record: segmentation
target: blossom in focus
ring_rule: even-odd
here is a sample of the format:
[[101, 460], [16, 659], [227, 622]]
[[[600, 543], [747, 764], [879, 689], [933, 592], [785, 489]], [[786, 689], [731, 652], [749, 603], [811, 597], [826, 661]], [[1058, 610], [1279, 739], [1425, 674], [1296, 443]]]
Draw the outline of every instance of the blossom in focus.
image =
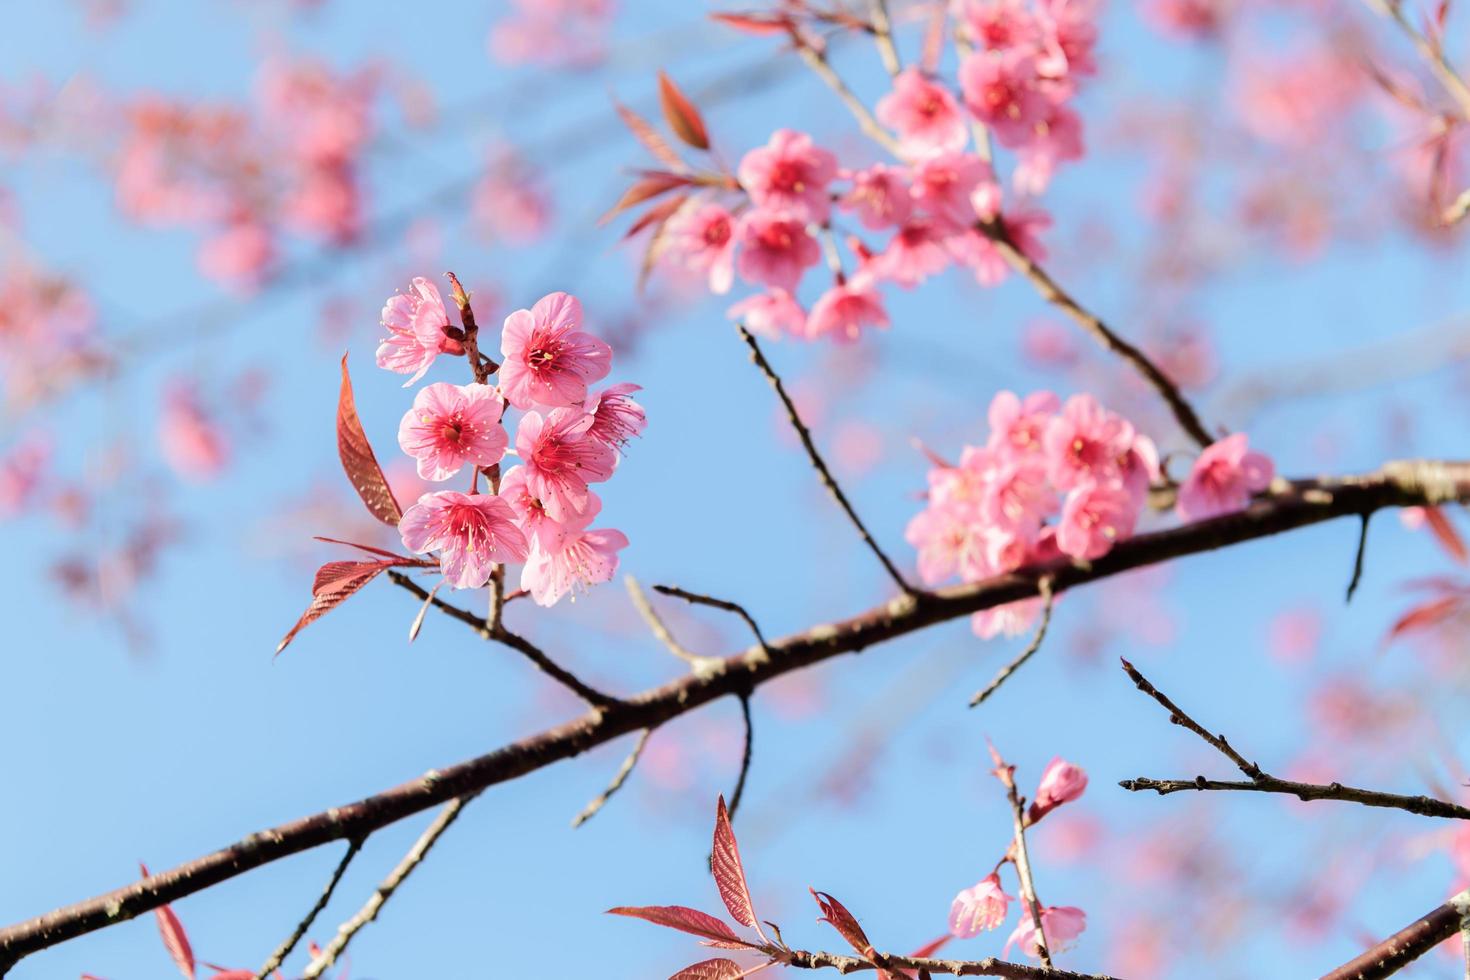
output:
[[494, 495], [439, 491], [424, 495], [404, 513], [398, 528], [404, 546], [417, 555], [439, 551], [442, 574], [452, 587], [462, 589], [482, 587], [487, 583], [496, 565], [525, 560], [529, 549], [525, 536], [515, 522], [516, 514], [507, 502]]
[[410, 386], [422, 377], [439, 353], [448, 349], [449, 339], [444, 332], [450, 321], [442, 298], [436, 286], [422, 276], [412, 279], [410, 293], [397, 293], [387, 300], [381, 314], [381, 323], [389, 332], [389, 336], [383, 340], [376, 352], [376, 362], [379, 367], [395, 372], [412, 375], [403, 387]]
[[554, 292], [538, 300], [530, 310], [517, 310], [504, 319], [500, 350], [505, 358], [500, 368], [501, 388], [507, 400], [518, 409], [529, 409], [537, 405], [551, 407], [578, 405], [586, 399], [588, 385], [605, 378], [611, 369], [612, 350], [608, 345], [591, 334], [581, 330], [583, 309], [576, 298], [564, 292]]
[[1003, 891], [998, 874], [992, 873], [972, 887], [959, 892], [953, 901], [949, 917], [949, 933], [958, 938], [971, 938], [980, 932], [994, 929], [1006, 918], [1011, 897]]
[[554, 408], [543, 417], [538, 411], [527, 412], [522, 418], [517, 429], [515, 445], [526, 471], [525, 480], [529, 492], [541, 501], [548, 515], [557, 522], [564, 523], [586, 512], [589, 505], [588, 484], [609, 479], [616, 465], [617, 455], [613, 448], [589, 434], [596, 419], [579, 407]]
[[508, 443], [508, 437], [500, 421], [504, 406], [497, 389], [484, 384], [456, 385], [436, 382], [420, 390], [399, 424], [398, 440], [403, 451], [417, 460], [417, 473], [424, 480], [443, 481], [457, 474], [466, 462], [486, 468], [500, 462]]
[[633, 438], [639, 436], [647, 425], [646, 414], [642, 406], [630, 396], [635, 392], [641, 390], [641, 386], [630, 383], [618, 383], [594, 394], [590, 394], [584, 407], [593, 417], [594, 421], [587, 435], [619, 451]]
[[619, 564], [617, 552], [628, 545], [628, 539], [622, 532], [611, 529], [566, 530], [549, 548], [538, 541], [532, 549], [522, 573], [520, 586], [529, 592], [536, 603], [543, 606], [552, 606], [563, 596], [612, 579]]
[[[1065, 951], [1073, 946], [1084, 930], [1086, 923], [1086, 915], [1081, 909], [1074, 907], [1045, 907], [1040, 910], [1041, 925], [1047, 950], [1053, 954]], [[1033, 917], [1029, 913], [1021, 916], [1019, 923], [1006, 942], [1002, 955], [1009, 955], [1012, 946], [1018, 946], [1025, 956], [1039, 958], [1039, 943]]]

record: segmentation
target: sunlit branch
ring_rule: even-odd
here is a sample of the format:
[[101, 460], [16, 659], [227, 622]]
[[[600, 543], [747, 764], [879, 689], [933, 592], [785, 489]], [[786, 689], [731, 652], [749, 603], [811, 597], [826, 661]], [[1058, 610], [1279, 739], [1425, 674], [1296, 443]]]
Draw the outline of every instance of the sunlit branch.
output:
[[360, 850], [364, 842], [363, 837], [349, 840], [347, 848], [314, 906], [300, 921], [292, 933], [275, 950], [255, 975], [255, 980], [264, 980], [284, 962], [310, 928], [316, 918], [329, 902], [336, 888], [351, 862]]
[[[975, 961], [909, 957], [891, 954], [875, 954], [875, 959], [884, 964], [884, 969], [921, 970], [935, 975], [1003, 977], [1012, 980], [1116, 980], [1105, 975], [1085, 974], [1062, 969], [1032, 966], [990, 958]], [[814, 969], [831, 968], [843, 974], [879, 969], [873, 962], [849, 956], [828, 953], [793, 950], [781, 960], [783, 964], [795, 968]]]
[[682, 599], [692, 604], [703, 605], [732, 612], [741, 617], [750, 628], [760, 646], [764, 649], [768, 648], [767, 642], [756, 621], [746, 609], [738, 603], [692, 592], [671, 585], [653, 585], [653, 590], [662, 594]]
[[653, 607], [634, 576], [626, 575], [624, 579], [626, 588], [635, 608], [656, 638], [676, 657], [688, 663], [696, 670], [707, 667], [718, 658], [703, 657], [687, 649], [676, 639]]
[[858, 531], [863, 540], [896, 584], [907, 595], [912, 597], [919, 594], [906, 580], [869, 532], [835, 479], [816, 447], [810, 431], [801, 418], [781, 379], [767, 360], [754, 336], [741, 324], [737, 324], [736, 329], [751, 351], [752, 361], [760, 370], [776, 393], [812, 464], [824, 485]]
[[1000, 688], [1011, 675], [1039, 650], [1045, 638], [1051, 618], [1054, 604], [1054, 595], [1050, 578], [1044, 577], [1037, 582], [1038, 592], [1043, 600], [1043, 606], [1038, 626], [1030, 642], [1015, 659], [999, 670], [986, 687], [975, 694], [969, 703], [972, 708], [982, 703]]
[[340, 926], [337, 934], [303, 972], [302, 980], [315, 980], [341, 956], [357, 933], [376, 918], [381, 909], [412, 872], [418, 867], [441, 836], [455, 821], [464, 807], [477, 796], [477, 792], [452, 800], [443, 808], [394, 869], [377, 887], [371, 897], [355, 915]]
[[804, 38], [798, 36], [795, 40], [796, 52], [812, 70], [838, 97], [850, 111], [864, 132], [896, 157], [900, 156], [899, 145], [896, 139], [878, 123], [866, 106], [851, 90], [832, 67], [824, 51], [820, 51]]
[[1247, 781], [1222, 781], [1205, 779], [1202, 775], [1191, 780], [1163, 780], [1144, 778], [1121, 781], [1120, 786], [1131, 791], [1153, 791], [1161, 795], [1182, 791], [1244, 791], [1291, 795], [1301, 800], [1338, 800], [1372, 807], [1393, 808], [1424, 816], [1452, 819], [1470, 820], [1470, 808], [1425, 796], [1409, 796], [1351, 787], [1335, 782], [1328, 784], [1312, 784], [1280, 779], [1265, 772], [1255, 763], [1247, 760], [1232, 746], [1224, 735], [1209, 732], [1150, 682], [1128, 660], [1122, 660], [1122, 666], [1137, 687], [1169, 712], [1171, 722], [1193, 732], [1228, 759], [1247, 777]]
[[640, 734], [635, 746], [623, 762], [605, 790], [590, 802], [573, 819], [570, 825], [574, 828], [579, 827], [598, 813], [615, 793], [619, 791], [635, 767], [652, 733], [652, 729], [645, 729]]
[[1025, 808], [1016, 787], [1012, 768], [997, 760], [996, 776], [1001, 780], [1007, 791], [1007, 798], [1013, 814], [1013, 845], [1008, 852], [1016, 869], [1020, 885], [1020, 893], [1024, 909], [1031, 919], [1036, 938], [1037, 954], [1043, 965], [1049, 969], [1053, 966], [1048, 942], [1044, 932], [1040, 901], [1037, 894], [1029, 858], [1025, 834], [1027, 823]]
[[902, 68], [901, 61], [896, 46], [886, 0], [871, 0], [872, 19], [875, 39], [884, 68], [890, 76], [897, 76]]
[[569, 671], [561, 667], [530, 641], [501, 627], [492, 629], [489, 622], [464, 609], [435, 596], [404, 574], [391, 570], [387, 574], [392, 582], [474, 629], [484, 639], [500, 643], [519, 652], [539, 669], [595, 707], [604, 707], [617, 703], [617, 699], [586, 684]]
[[1407, 926], [1376, 944], [1349, 962], [1323, 975], [1321, 980], [1380, 980], [1395, 973], [1459, 931], [1470, 929], [1470, 889], [1461, 892]]
[[449, 800], [532, 773], [629, 733], [656, 726], [725, 696], [738, 696], [787, 673], [1033, 595], [1039, 578], [1049, 574], [1058, 593], [1135, 569], [1389, 506], [1427, 506], [1470, 501], [1470, 462], [1399, 461], [1364, 475], [1291, 483], [1289, 491], [1257, 501], [1242, 511], [1122, 540], [1104, 557], [1082, 565], [1059, 559], [897, 602], [890, 601], [845, 620], [825, 623], [769, 643], [768, 649], [746, 649], [723, 659], [718, 670], [705, 675], [690, 674], [458, 764], [434, 771], [378, 794], [253, 834], [224, 848], [123, 887], [0, 929], [0, 968], [37, 951], [116, 924], [271, 863], [333, 841], [354, 839]]

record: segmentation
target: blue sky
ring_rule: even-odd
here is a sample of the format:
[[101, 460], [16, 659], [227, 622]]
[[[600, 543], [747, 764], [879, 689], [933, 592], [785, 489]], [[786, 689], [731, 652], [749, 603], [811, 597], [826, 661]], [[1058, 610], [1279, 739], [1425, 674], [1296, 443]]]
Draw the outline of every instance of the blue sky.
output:
[[[321, 300], [350, 296], [361, 319], [343, 327], [365, 427], [385, 458], [409, 396], [371, 364], [378, 304], [422, 269], [394, 246], [341, 257], [316, 281], [228, 314], [228, 326], [171, 319], [222, 295], [193, 274], [192, 235], [128, 227], [90, 164], [50, 154], [2, 162], [35, 253], [87, 281], [116, 336], [167, 318], [177, 329], [166, 354], [129, 365], [115, 381], [43, 411], [47, 430], [77, 437], [66, 464], [80, 471], [117, 439], [147, 454], [162, 379], [224, 363], [274, 366], [265, 426], [220, 483], [167, 489], [187, 532], [138, 606], [156, 639], [146, 656], [131, 654], [112, 629], [66, 605], [41, 573], [57, 533], [42, 520], [4, 525], [6, 641], [0, 648], [0, 736], [10, 748], [0, 838], [0, 917], [9, 923], [128, 882], [139, 859], [166, 868], [265, 827], [365, 795], [571, 717], [576, 706], [512, 655], [435, 616], [409, 647], [412, 598], [379, 583], [304, 633], [279, 661], [270, 653], [307, 600], [312, 568], [335, 552], [305, 540], [344, 528], [280, 521], [282, 507], [337, 479], [332, 424], [340, 343], [316, 339]], [[1211, 908], [1209, 884], [1166, 902], [1140, 900], [1139, 853], [1197, 832], [1224, 879], [1286, 885], [1309, 867], [1353, 881], [1351, 926], [1302, 942], [1269, 913], [1248, 913], [1228, 945], [1205, 936], [1171, 965], [1170, 977], [1294, 976], [1331, 966], [1440, 901], [1453, 876], [1443, 852], [1406, 843], [1438, 829], [1407, 817], [1261, 799], [1146, 799], [1115, 788], [1118, 778], [1228, 773], [1135, 693], [1112, 662], [1121, 653], [1271, 769], [1316, 740], [1303, 696], [1334, 671], [1397, 685], [1420, 668], [1405, 648], [1380, 653], [1377, 639], [1406, 601], [1396, 583], [1447, 568], [1434, 546], [1385, 515], [1375, 521], [1362, 594], [1342, 607], [1356, 531], [1346, 521], [1179, 563], [1138, 583], [1067, 597], [1043, 653], [978, 713], [963, 705], [1024, 640], [978, 642], [961, 622], [827, 663], [755, 700], [755, 762], [738, 828], [758, 905], [795, 946], [837, 948], [804, 892], [808, 884], [839, 896], [879, 945], [900, 951], [940, 934], [953, 893], [981, 878], [1005, 843], [1010, 816], [983, 754], [989, 736], [1031, 783], [1056, 754], [1084, 765], [1093, 783], [1076, 808], [1108, 830], [1078, 861], [1051, 857], [1045, 825], [1032, 848], [1043, 899], [1087, 909], [1091, 926], [1066, 966], [1104, 970], [1109, 935], [1188, 906]], [[374, 214], [392, 214], [479, 170], [487, 139], [570, 139], [577, 149], [544, 162], [559, 199], [558, 232], [531, 247], [486, 247], [439, 208], [445, 246], [436, 262], [524, 307], [552, 288], [581, 295], [593, 330], [628, 310], [637, 258], [594, 220], [616, 196], [622, 166], [643, 163], [631, 138], [604, 136], [608, 90], [646, 105], [660, 65], [692, 89], [740, 64], [764, 73], [767, 44], [696, 25], [701, 12], [628, 1], [616, 34], [675, 39], [575, 85], [492, 66], [483, 45], [496, 5], [352, 2], [293, 17], [282, 4], [138, 2], [110, 32], [84, 30], [76, 4], [16, 3], [0, 52], [0, 83], [84, 72], [110, 89], [244, 98], [262, 54], [278, 47], [348, 65], [384, 55], [419, 75], [445, 106], [468, 106], [428, 133], [386, 142], [371, 160]], [[618, 904], [719, 905], [704, 865], [715, 794], [732, 786], [738, 754], [738, 706], [727, 700], [655, 734], [663, 760], [689, 759], [689, 786], [669, 785], [648, 762], [601, 815], [574, 833], [567, 822], [616, 770], [630, 739], [486, 793], [351, 950], [354, 977], [652, 976], [703, 957], [692, 940], [600, 913]], [[642, 383], [651, 426], [603, 493], [605, 522], [629, 534], [624, 571], [743, 602], [772, 636], [855, 613], [886, 597], [883, 575], [821, 490], [716, 302], [688, 293], [648, 312], [638, 349], [617, 359], [612, 377]], [[769, 353], [794, 386], [826, 389], [818, 441], [847, 421], [869, 422], [883, 438], [879, 466], [844, 479], [874, 534], [908, 567], [902, 533], [925, 475], [912, 435], [947, 453], [984, 437], [984, 410], [996, 389], [1075, 385], [1020, 358], [1019, 329], [1046, 309], [1019, 281], [985, 292], [949, 273], [936, 287], [892, 296], [893, 330], [843, 358], [783, 343]], [[1463, 249], [1432, 251], [1391, 233], [1337, 247], [1306, 266], [1245, 252], [1181, 313], [1212, 324], [1225, 379], [1280, 369], [1456, 317], [1470, 300]], [[1393, 384], [1274, 404], [1241, 424], [1286, 474], [1370, 468], [1395, 455], [1465, 456], [1463, 391], [1448, 369]], [[1052, 192], [1058, 276], [1126, 331], [1146, 285], [1129, 259], [1146, 233], [1133, 205], [1145, 170], [1115, 146], [1063, 173]], [[326, 848], [264, 868], [176, 904], [202, 959], [255, 967], [314, 899], [338, 855]], [[644, 632], [617, 583], [548, 613], [516, 607], [510, 621], [582, 674], [618, 692], [674, 678], [681, 667]], [[1081, 103], [1089, 120], [1138, 95], [1216, 80], [1219, 59], [1160, 41], [1120, 2], [1104, 18], [1104, 79]], [[780, 125], [811, 130], [857, 162], [872, 157], [818, 83], [794, 73], [765, 94], [708, 108], [715, 139], [732, 159]], [[11, 972], [19, 980], [95, 974], [118, 980], [171, 975], [150, 917], [31, 957]], [[426, 816], [374, 835], [311, 935], [324, 942], [417, 836]], [[1284, 668], [1264, 653], [1268, 618], [1307, 602], [1327, 616], [1321, 658], [1309, 668]], [[1408, 745], [1397, 770], [1342, 752], [1339, 777], [1418, 793], [1430, 748]], [[669, 609], [686, 644], [716, 653], [746, 644], [738, 621]], [[878, 721], [895, 725], [854, 768], [865, 784], [846, 805], [814, 792]], [[1141, 597], [1161, 604], [1176, 627], [1169, 643], [1153, 646], [1120, 629]], [[1414, 688], [1416, 711], [1452, 711], [1464, 691], [1460, 676]], [[869, 50], [839, 57], [865, 94], [881, 92], [881, 69]], [[1096, 219], [1117, 228], [1118, 249], [1089, 249], [1078, 229]], [[998, 953], [1004, 932], [951, 947], [958, 956]], [[1386, 417], [1411, 413], [1412, 442], [1390, 441]], [[1096, 373], [1127, 394], [1120, 366], [1098, 359]], [[1222, 386], [1199, 395], [1212, 420]]]

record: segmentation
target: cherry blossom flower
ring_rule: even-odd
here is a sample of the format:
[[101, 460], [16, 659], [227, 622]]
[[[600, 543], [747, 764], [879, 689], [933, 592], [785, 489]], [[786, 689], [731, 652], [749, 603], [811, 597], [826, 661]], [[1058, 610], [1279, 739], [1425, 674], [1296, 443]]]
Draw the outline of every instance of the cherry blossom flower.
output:
[[198, 267], [204, 275], [224, 285], [244, 293], [252, 292], [263, 283], [276, 254], [274, 242], [269, 230], [259, 221], [243, 219], [231, 223], [202, 244], [198, 254]]
[[973, 564], [980, 550], [980, 539], [973, 520], [958, 507], [932, 506], [921, 511], [910, 519], [905, 531], [905, 538], [918, 551], [918, 569], [920, 577], [926, 585], [937, 585], [962, 568]]
[[31, 501], [42, 481], [46, 467], [51, 457], [51, 445], [48, 440], [38, 435], [33, 434], [24, 438], [6, 455], [0, 459], [0, 518], [9, 518], [21, 511]]
[[1042, 612], [1043, 602], [1038, 596], [1008, 603], [975, 613], [970, 620], [973, 634], [982, 639], [990, 639], [1003, 635], [1009, 637], [1017, 636], [1031, 629]]
[[963, 23], [973, 43], [987, 51], [1000, 52], [1018, 48], [1029, 49], [1038, 42], [1041, 28], [1022, 0], [966, 0], [960, 8]]
[[381, 323], [390, 332], [377, 349], [376, 360], [378, 366], [391, 371], [412, 375], [403, 387], [409, 387], [422, 377], [439, 353], [450, 349], [444, 330], [450, 323], [440, 292], [433, 283], [422, 277], [412, 279], [410, 293], [398, 293], [388, 299], [381, 313]]
[[509, 439], [501, 422], [504, 404], [495, 387], [477, 383], [463, 386], [435, 382], [416, 393], [412, 408], [402, 418], [398, 434], [399, 445], [405, 453], [417, 460], [417, 474], [424, 480], [442, 481], [454, 476], [467, 462], [484, 468], [500, 462]]
[[665, 255], [693, 271], [707, 275], [710, 290], [716, 294], [728, 293], [733, 282], [735, 243], [735, 220], [727, 209], [717, 204], [696, 199], [680, 208], [665, 226], [662, 239]]
[[535, 406], [556, 407], [578, 405], [586, 399], [588, 385], [606, 377], [611, 368], [612, 351], [608, 345], [591, 334], [582, 331], [582, 306], [576, 298], [564, 292], [554, 292], [538, 300], [530, 310], [517, 310], [505, 318], [500, 346], [504, 359], [500, 369], [501, 389], [508, 401], [517, 408], [525, 410]]
[[[1081, 909], [1074, 907], [1045, 907], [1040, 910], [1041, 928], [1048, 951], [1053, 954], [1069, 949], [1085, 929], [1086, 915]], [[1012, 947], [1018, 945], [1023, 954], [1032, 958], [1039, 958], [1039, 944], [1034, 921], [1028, 910], [1020, 919], [1019, 923], [1005, 944], [1002, 955], [1008, 955]]]
[[1203, 450], [1179, 490], [1177, 508], [1180, 515], [1187, 520], [1199, 520], [1243, 509], [1249, 502], [1251, 495], [1266, 490], [1274, 476], [1274, 466], [1270, 458], [1259, 452], [1250, 451], [1246, 434], [1237, 433], [1220, 440]]
[[852, 342], [858, 340], [864, 325], [886, 329], [890, 322], [879, 295], [869, 282], [858, 276], [847, 282], [833, 287], [825, 293], [814, 303], [806, 324], [806, 335], [813, 339], [830, 336], [841, 342]]
[[1038, 85], [1039, 77], [1035, 58], [1025, 50], [1009, 50], [1002, 53], [977, 52], [965, 58], [959, 69], [959, 78], [966, 105], [975, 116], [990, 127], [1002, 145], [1013, 148], [1023, 145], [1034, 136], [1037, 124], [1044, 121], [1049, 111], [1049, 101]]
[[910, 67], [895, 77], [893, 90], [878, 101], [874, 110], [878, 120], [899, 134], [901, 152], [907, 157], [918, 158], [934, 152], [960, 151], [968, 140], [966, 121], [957, 101], [946, 87], [926, 77], [919, 69]]
[[562, 596], [611, 579], [615, 573], [619, 562], [617, 552], [628, 545], [628, 539], [622, 532], [612, 529], [566, 530], [550, 548], [544, 548], [539, 541], [532, 549], [522, 572], [521, 588], [526, 589], [538, 605], [553, 606]]
[[529, 492], [541, 501], [548, 515], [558, 523], [565, 523], [586, 512], [589, 505], [588, 484], [608, 479], [616, 466], [617, 455], [613, 448], [589, 434], [596, 418], [579, 408], [564, 407], [551, 410], [545, 417], [535, 411], [527, 412], [520, 421], [516, 435], [516, 449], [526, 470], [525, 479]]
[[940, 152], [922, 160], [912, 167], [912, 193], [915, 203], [924, 208], [932, 215], [952, 222], [962, 227], [972, 224], [978, 216], [970, 198], [983, 181], [994, 180], [990, 165], [976, 155], [962, 152]]
[[524, 560], [529, 552], [526, 538], [515, 522], [515, 512], [505, 500], [490, 494], [468, 494], [451, 491], [438, 491], [423, 495], [401, 518], [399, 529], [404, 546], [417, 555], [439, 551], [442, 575], [452, 587], [461, 589], [482, 587], [487, 583], [496, 565]]
[[1084, 154], [1081, 117], [1074, 111], [1063, 105], [1052, 105], [1049, 113], [1032, 138], [1018, 149], [1018, 162], [1012, 176], [1013, 184], [1018, 193], [1036, 195], [1044, 193], [1059, 163], [1081, 159]]
[[871, 268], [874, 274], [906, 288], [912, 288], [927, 278], [944, 270], [950, 264], [950, 253], [945, 243], [949, 232], [941, 223], [931, 218], [918, 218], [907, 223], [892, 237], [882, 253], [874, 260]]
[[630, 383], [618, 383], [594, 394], [590, 394], [584, 407], [586, 411], [592, 414], [594, 421], [588, 432], [588, 436], [620, 451], [631, 439], [640, 435], [647, 426], [646, 413], [642, 407], [630, 397], [632, 393], [641, 390], [641, 386]]
[[532, 493], [527, 484], [527, 471], [525, 466], [517, 465], [508, 470], [502, 477], [498, 496], [509, 503], [515, 513], [517, 524], [531, 544], [539, 543], [543, 549], [552, 546], [569, 530], [579, 530], [589, 525], [601, 508], [601, 500], [589, 490], [586, 508], [581, 515], [572, 514], [566, 523], [557, 522], [549, 517], [541, 500]]
[[1063, 553], [1082, 560], [1092, 560], [1102, 557], [1119, 541], [1131, 535], [1137, 518], [1137, 503], [1129, 492], [1117, 480], [1108, 483], [1098, 484], [1085, 483], [1075, 487], [1066, 497], [1057, 529], [1057, 546]]
[[746, 214], [739, 223], [738, 230], [741, 251], [737, 260], [738, 272], [747, 280], [789, 291], [794, 290], [806, 269], [820, 261], [821, 253], [819, 244], [807, 231], [805, 221], [784, 213], [758, 209]]
[[1040, 457], [1044, 452], [1043, 439], [1050, 420], [1061, 407], [1056, 395], [1049, 391], [1038, 391], [1027, 395], [1024, 402], [1013, 392], [1002, 390], [993, 397], [988, 410], [988, 420], [991, 432], [987, 447], [1002, 457]]
[[848, 173], [853, 188], [838, 202], [843, 208], [854, 211], [863, 227], [875, 230], [900, 225], [907, 221], [912, 211], [912, 200], [906, 177], [902, 169], [881, 164], [876, 164], [866, 169]]
[[999, 464], [987, 484], [981, 511], [986, 520], [995, 526], [1017, 531], [1029, 528], [1038, 528], [1042, 520], [1057, 510], [1057, 496], [1047, 483], [1045, 462], [1037, 458], [1010, 458]]
[[799, 337], [804, 333], [807, 315], [790, 292], [783, 289], [773, 289], [766, 292], [751, 296], [731, 306], [727, 312], [727, 317], [742, 323], [751, 333], [777, 340], [783, 333]]
[[174, 471], [187, 479], [202, 482], [218, 476], [230, 460], [230, 445], [223, 429], [202, 403], [195, 388], [187, 384], [175, 384], [166, 392], [159, 421], [158, 436], [161, 451], [165, 460]]
[[1034, 822], [1056, 807], [1079, 798], [1085, 790], [1088, 782], [1087, 774], [1079, 767], [1056, 756], [1045, 768], [1029, 811], [1029, 819]]
[[747, 151], [739, 166], [738, 177], [742, 186], [759, 208], [785, 212], [802, 221], [824, 222], [831, 210], [827, 187], [837, 174], [838, 165], [834, 154], [815, 146], [809, 135], [788, 129], [777, 129], [765, 146]]
[[1001, 924], [1006, 918], [1011, 897], [1003, 891], [998, 873], [992, 873], [971, 888], [960, 891], [953, 901], [949, 917], [949, 933], [958, 938], [971, 938], [983, 931], [992, 930]]
[[1134, 443], [1134, 429], [1126, 419], [1102, 407], [1091, 395], [1081, 394], [1068, 399], [1061, 412], [1050, 421], [1043, 439], [1053, 484], [1060, 490], [1069, 490], [1083, 483], [1103, 483], [1117, 478], [1120, 473], [1119, 463], [1127, 456]]

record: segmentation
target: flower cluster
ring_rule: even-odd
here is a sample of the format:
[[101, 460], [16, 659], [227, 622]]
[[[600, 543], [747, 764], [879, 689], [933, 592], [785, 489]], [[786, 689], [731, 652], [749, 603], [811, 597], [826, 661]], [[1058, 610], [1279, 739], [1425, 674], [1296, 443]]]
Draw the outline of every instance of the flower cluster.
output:
[[[468, 465], [472, 473], [468, 492], [438, 491], [427, 493], [405, 512], [398, 528], [405, 546], [416, 554], [437, 552], [446, 581], [455, 588], [482, 588], [500, 565], [524, 562], [520, 585], [538, 604], [550, 606], [572, 591], [611, 579], [627, 538], [618, 530], [590, 528], [602, 505], [589, 485], [610, 479], [620, 460], [622, 448], [647, 424], [643, 409], [632, 397], [639, 386], [619, 383], [595, 392], [589, 388], [610, 373], [612, 352], [607, 344], [583, 331], [580, 301], [565, 293], [554, 293], [504, 319], [498, 385], [434, 383], [420, 389], [399, 427], [399, 446], [417, 462], [418, 476], [432, 482], [448, 481]], [[389, 334], [378, 350], [378, 366], [419, 379], [440, 353], [462, 354], [468, 338], [451, 324], [442, 298], [433, 283], [418, 277], [409, 291], [389, 298], [381, 319]], [[521, 411], [513, 442], [504, 424], [510, 407]], [[501, 459], [513, 453], [521, 461], [497, 480]], [[478, 492], [482, 472], [492, 481], [488, 492]]]
[[[1003, 890], [998, 868], [1013, 857], [1009, 850], [992, 872], [975, 885], [960, 891], [952, 902], [948, 921], [950, 934], [958, 938], [969, 938], [998, 927], [1007, 918], [1012, 897]], [[1044, 770], [1033, 802], [1026, 815], [1025, 826], [1031, 827], [1056, 807], [1079, 798], [1087, 787], [1087, 776], [1080, 767], [1056, 757]], [[1039, 909], [1046, 948], [1053, 953], [1065, 950], [1073, 944], [1085, 928], [1086, 916], [1081, 909], [1068, 906], [1044, 906]], [[1040, 942], [1031, 913], [1023, 906], [1020, 920], [1005, 944], [1003, 956], [1015, 945], [1028, 957], [1038, 958]]]
[[[995, 395], [988, 410], [989, 438], [983, 446], [965, 446], [957, 465], [937, 458], [928, 478], [927, 507], [909, 521], [905, 537], [918, 551], [918, 572], [926, 584], [935, 585], [952, 576], [971, 583], [1030, 563], [1065, 557], [1087, 561], [1098, 559], [1132, 534], [1152, 486], [1161, 479], [1158, 451], [1150, 438], [1087, 394], [1073, 395], [1063, 405], [1053, 393], [1041, 390], [1022, 399], [1008, 390]], [[1238, 432], [1203, 449], [1178, 491], [1177, 510], [1183, 519], [1200, 520], [1239, 510], [1270, 485], [1275, 470], [1268, 456], [1250, 450], [1247, 435]], [[1038, 614], [1041, 599], [1027, 599], [977, 613], [971, 623], [981, 638], [1023, 631]]]

